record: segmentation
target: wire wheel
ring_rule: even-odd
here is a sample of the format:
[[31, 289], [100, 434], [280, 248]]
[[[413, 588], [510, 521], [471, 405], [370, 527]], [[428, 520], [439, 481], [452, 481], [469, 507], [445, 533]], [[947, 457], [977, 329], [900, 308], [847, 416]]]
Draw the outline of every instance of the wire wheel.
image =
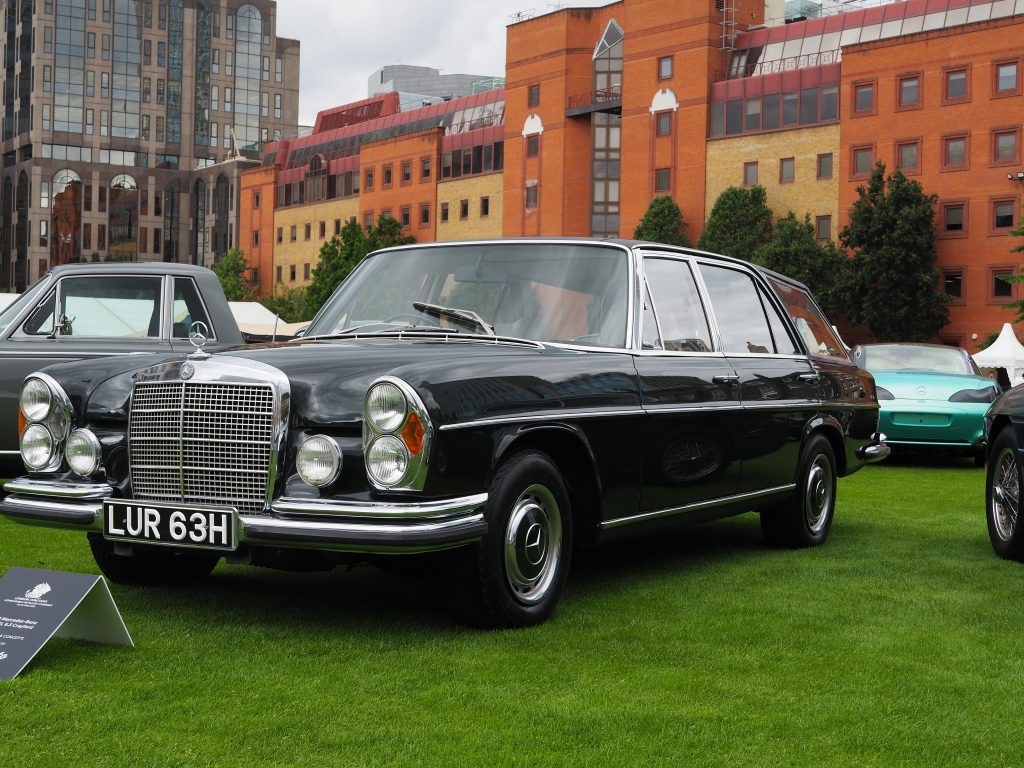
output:
[[992, 477], [991, 515], [996, 533], [1001, 540], [1007, 542], [1011, 539], [1016, 529], [1020, 505], [1020, 473], [1015, 450], [1007, 447], [999, 454]]

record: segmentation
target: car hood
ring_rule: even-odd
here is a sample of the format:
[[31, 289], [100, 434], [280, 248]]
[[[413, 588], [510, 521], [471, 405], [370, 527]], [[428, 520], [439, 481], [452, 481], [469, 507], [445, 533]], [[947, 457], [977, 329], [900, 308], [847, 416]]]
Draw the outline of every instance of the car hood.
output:
[[955, 393], [964, 390], [979, 390], [998, 386], [993, 380], [982, 376], [939, 373], [924, 371], [890, 371], [873, 373], [877, 386], [886, 389], [897, 399], [924, 400], [939, 400], [946, 401]]
[[[341, 340], [312, 340], [246, 347], [213, 354], [209, 360], [228, 365], [233, 360], [250, 360], [284, 372], [290, 383], [292, 422], [297, 426], [361, 424], [363, 400], [368, 386], [383, 374], [401, 378], [417, 390], [432, 418], [447, 423], [538, 409], [639, 404], [639, 399], [631, 356], [609, 352], [570, 350], [553, 346], [485, 342], [362, 338]], [[78, 413], [85, 411], [90, 419], [125, 420], [136, 373], [185, 360], [183, 355], [139, 355], [128, 361], [125, 357], [61, 364], [46, 369], [65, 389]], [[194, 361], [197, 379], [202, 376], [203, 361]]]

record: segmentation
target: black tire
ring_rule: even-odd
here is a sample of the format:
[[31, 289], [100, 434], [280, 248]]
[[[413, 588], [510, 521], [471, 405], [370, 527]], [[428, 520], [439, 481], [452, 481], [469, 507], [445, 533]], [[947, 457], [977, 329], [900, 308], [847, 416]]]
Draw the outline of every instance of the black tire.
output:
[[984, 450], [977, 450], [972, 454], [973, 465], [980, 468], [986, 466], [986, 454]]
[[558, 469], [547, 455], [537, 450], [525, 449], [510, 456], [499, 466], [491, 482], [485, 515], [489, 530], [481, 541], [463, 551], [458, 570], [459, 592], [455, 609], [465, 623], [482, 628], [507, 628], [531, 626], [544, 622], [551, 616], [561, 596], [570, 567], [573, 537], [572, 518], [567, 490]]
[[1019, 519], [1022, 478], [1018, 440], [1011, 426], [1002, 430], [996, 438], [989, 453], [986, 477], [986, 515], [989, 537], [994, 551], [1002, 558], [1017, 561], [1024, 561], [1024, 535]]
[[218, 563], [220, 555], [202, 552], [187, 552], [136, 545], [132, 556], [119, 555], [114, 552], [114, 545], [98, 533], [89, 533], [88, 537], [93, 556], [102, 573], [111, 581], [118, 584], [141, 586], [186, 584], [196, 582], [206, 578]]
[[828, 439], [822, 435], [814, 434], [803, 447], [797, 478], [797, 486], [790, 498], [780, 506], [761, 512], [761, 528], [766, 541], [773, 546], [791, 548], [801, 548], [821, 545], [827, 540], [834, 517], [836, 498], [837, 473], [834, 451]]

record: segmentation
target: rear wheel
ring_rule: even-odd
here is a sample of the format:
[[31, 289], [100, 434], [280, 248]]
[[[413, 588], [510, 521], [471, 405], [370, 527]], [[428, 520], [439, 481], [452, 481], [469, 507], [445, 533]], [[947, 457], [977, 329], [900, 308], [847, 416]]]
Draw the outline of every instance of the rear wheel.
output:
[[488, 532], [479, 543], [465, 552], [461, 570], [463, 590], [457, 608], [467, 623], [490, 628], [530, 626], [542, 623], [552, 614], [560, 598], [570, 566], [573, 530], [567, 491], [558, 469], [547, 455], [537, 450], [529, 449], [512, 454], [498, 469], [490, 486], [486, 514]]
[[797, 548], [821, 545], [827, 540], [834, 516], [836, 497], [837, 476], [835, 455], [831, 443], [823, 435], [817, 434], [810, 438], [802, 451], [796, 489], [791, 497], [778, 507], [761, 512], [761, 525], [764, 536], [770, 545]]
[[89, 533], [88, 538], [95, 561], [104, 575], [114, 583], [139, 586], [184, 584], [200, 581], [209, 575], [220, 559], [219, 555], [201, 552], [186, 552], [135, 545], [130, 556], [115, 553], [113, 544], [98, 533]]
[[994, 550], [1000, 557], [1017, 561], [1024, 561], [1024, 534], [1019, 520], [1022, 479], [1018, 440], [1011, 426], [999, 433], [990, 452], [987, 471], [986, 496], [987, 524], [990, 540]]

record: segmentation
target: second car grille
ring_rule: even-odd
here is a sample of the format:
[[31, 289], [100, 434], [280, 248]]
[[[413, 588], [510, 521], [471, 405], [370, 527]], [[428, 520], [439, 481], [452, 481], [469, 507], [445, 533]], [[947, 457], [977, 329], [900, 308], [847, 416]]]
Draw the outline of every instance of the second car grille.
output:
[[138, 382], [134, 388], [129, 423], [129, 457], [133, 496], [138, 499], [233, 507], [242, 512], [260, 512], [264, 510], [270, 477], [274, 429], [274, 390], [272, 386], [185, 382]]

